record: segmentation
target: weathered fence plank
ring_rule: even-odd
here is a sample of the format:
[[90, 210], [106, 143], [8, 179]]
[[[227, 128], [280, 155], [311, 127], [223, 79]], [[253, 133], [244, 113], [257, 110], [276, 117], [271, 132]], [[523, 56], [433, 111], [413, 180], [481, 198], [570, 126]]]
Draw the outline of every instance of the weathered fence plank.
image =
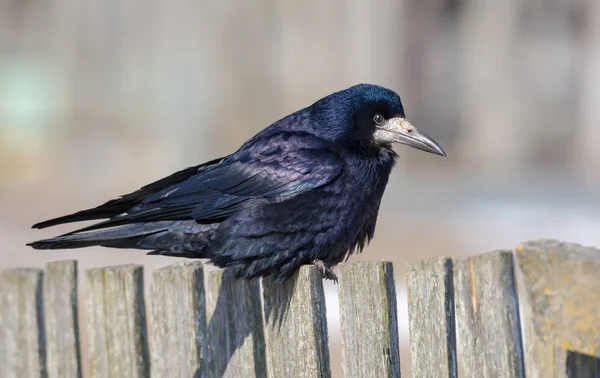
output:
[[[600, 377], [600, 317], [600, 250], [554, 240], [540, 240], [520, 244], [516, 249], [517, 265], [517, 273], [520, 283], [519, 297], [522, 304], [524, 324], [527, 377], [566, 377], [566, 370], [570, 371], [570, 377], [595, 376], [588, 373], [593, 370], [595, 375]], [[572, 352], [565, 351], [570, 350], [598, 357], [596, 359]]]
[[515, 269], [515, 273], [517, 284], [521, 318], [522, 322], [524, 357], [525, 370], [527, 378], [567, 378], [565, 366], [566, 367], [567, 351], [554, 345], [553, 343], [545, 342], [536, 334], [533, 322], [534, 315], [531, 300], [527, 295], [522, 294], [528, 290], [523, 286], [524, 282], [523, 275], [520, 269]]
[[146, 321], [143, 291], [143, 267], [135, 265], [117, 266], [87, 270], [86, 275], [88, 288], [86, 301], [88, 342], [89, 346], [88, 353], [91, 377], [149, 377], [149, 361], [146, 328]]
[[46, 377], [46, 361], [43, 304], [43, 271], [36, 269], [16, 269], [0, 272], [0, 377], [7, 378], [36, 377]]
[[48, 377], [65, 378], [82, 377], [78, 315], [78, 271], [77, 262], [72, 260], [47, 263], [44, 278], [44, 306], [47, 353], [47, 365]]
[[392, 264], [388, 262], [357, 262], [349, 264], [340, 264], [338, 272], [339, 278], [338, 292], [339, 296], [342, 344], [342, 372], [345, 377], [400, 377], [400, 362], [398, 337], [397, 307]]
[[303, 266], [294, 276], [283, 284], [274, 282], [269, 278], [263, 280], [263, 295], [265, 319], [266, 352], [268, 377], [330, 377], [331, 375], [325, 307], [325, 300], [322, 279], [322, 271], [313, 266]]
[[529, 295], [523, 295], [529, 290], [524, 287], [524, 279], [522, 271], [517, 267], [515, 271], [518, 287], [520, 311], [522, 322], [523, 337], [524, 359], [526, 375], [527, 378], [568, 378], [566, 370], [567, 358], [567, 351], [555, 345], [551, 342], [546, 342], [536, 333], [533, 321], [535, 317], [533, 306]]
[[535, 315], [533, 321], [536, 333], [546, 340], [550, 340], [566, 349], [590, 355], [600, 356], [600, 250], [551, 240], [524, 243], [517, 247], [518, 268], [523, 275], [525, 292], [521, 295], [526, 295], [531, 301]]
[[206, 340], [206, 314], [203, 265], [199, 262], [186, 262], [165, 267], [154, 271], [152, 277], [151, 292], [149, 300], [150, 311], [149, 322], [151, 365], [152, 377], [201, 377], [205, 365], [204, 360]]
[[410, 344], [412, 367], [412, 376], [417, 377], [428, 377], [451, 378], [457, 377], [454, 291], [453, 278], [453, 266], [451, 258], [443, 257], [435, 259], [414, 262], [407, 265], [407, 285]]
[[[312, 266], [304, 266], [286, 283], [277, 283], [268, 278], [262, 280], [262, 294], [259, 280], [234, 280], [222, 271], [211, 272], [205, 289], [203, 264], [197, 262], [174, 265], [155, 271], [151, 291], [150, 314], [151, 362], [147, 340], [142, 267], [131, 265], [93, 269], [86, 272], [88, 288], [86, 297], [89, 377], [189, 377], [231, 377], [246, 376], [269, 377], [331, 377], [323, 284], [320, 270]], [[407, 281], [412, 365], [414, 376], [455, 378], [457, 374], [455, 342], [459, 340], [459, 353], [466, 377], [600, 378], [600, 250], [556, 241], [544, 240], [520, 244], [515, 253], [499, 251], [464, 259], [439, 258], [407, 264]], [[78, 325], [77, 264], [74, 260], [48, 263], [46, 273], [37, 269], [17, 269], [0, 272], [0, 377], [79, 377], [83, 376]], [[340, 265], [338, 271], [342, 342], [342, 369], [345, 377], [398, 377], [400, 373], [397, 332], [396, 299], [392, 264], [385, 262], [360, 262]], [[519, 314], [522, 318], [525, 339], [522, 343]], [[519, 301], [515, 289], [515, 273], [519, 284]], [[458, 326], [458, 335], [454, 334], [455, 319]]]
[[235, 280], [222, 271], [213, 271], [208, 274], [207, 297], [208, 339], [207, 370], [207, 377], [228, 377], [232, 378], [243, 377], [266, 377], [267, 373], [266, 365], [265, 346], [261, 300], [260, 280]]
[[456, 317], [458, 326], [459, 354], [466, 377], [504, 377], [509, 378], [524, 377], [524, 370], [518, 302], [516, 295], [512, 256], [510, 251], [497, 251], [465, 259], [455, 260], [454, 265]]

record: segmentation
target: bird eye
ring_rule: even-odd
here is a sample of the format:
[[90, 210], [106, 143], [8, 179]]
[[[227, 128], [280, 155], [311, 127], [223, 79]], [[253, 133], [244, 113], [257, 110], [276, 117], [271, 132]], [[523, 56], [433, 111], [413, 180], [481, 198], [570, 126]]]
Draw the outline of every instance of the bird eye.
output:
[[379, 114], [376, 114], [373, 118], [374, 122], [378, 125], [382, 125], [383, 124], [385, 120], [383, 116]]

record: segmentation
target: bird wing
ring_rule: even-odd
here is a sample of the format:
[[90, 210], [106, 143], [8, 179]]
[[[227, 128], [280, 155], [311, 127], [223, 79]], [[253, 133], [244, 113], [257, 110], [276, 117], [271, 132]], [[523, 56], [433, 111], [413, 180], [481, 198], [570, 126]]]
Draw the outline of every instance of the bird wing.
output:
[[220, 163], [220, 162], [226, 158], [222, 157], [202, 164], [184, 169], [166, 177], [142, 187], [138, 190], [107, 202], [94, 208], [88, 209], [35, 224], [31, 227], [38, 229], [46, 228], [60, 224], [113, 217], [123, 213], [134, 206], [138, 205], [151, 195], [175, 184], [180, 183]]
[[193, 219], [200, 223], [213, 223], [224, 219], [240, 210], [248, 200], [259, 199], [277, 201], [326, 185], [338, 176], [343, 168], [343, 160], [320, 140], [305, 135], [287, 138], [286, 143], [268, 143], [273, 141], [269, 139], [254, 144], [216, 164], [182, 181], [147, 196], [140, 202], [126, 211], [107, 220], [73, 232], [74, 233], [138, 222]]

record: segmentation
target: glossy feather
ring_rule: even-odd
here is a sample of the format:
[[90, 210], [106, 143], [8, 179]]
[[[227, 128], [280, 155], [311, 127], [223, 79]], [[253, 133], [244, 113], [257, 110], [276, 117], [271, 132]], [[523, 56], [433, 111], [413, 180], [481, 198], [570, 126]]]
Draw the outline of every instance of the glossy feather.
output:
[[330, 267], [338, 263], [355, 251], [363, 248], [373, 236], [381, 199], [397, 156], [388, 144], [375, 143], [373, 136], [372, 112], [385, 112], [386, 116], [405, 116], [399, 96], [387, 89], [370, 85], [359, 85], [333, 94], [272, 124], [245, 143], [233, 154], [181, 171], [100, 206], [37, 224], [34, 228], [43, 228], [62, 223], [96, 219], [106, 220], [57, 237], [30, 243], [36, 249], [80, 248], [95, 245], [117, 248], [138, 248], [152, 250], [151, 254], [162, 254], [193, 258], [207, 258], [217, 266], [228, 268], [238, 277], [250, 278], [274, 274], [278, 280], [286, 280], [302, 265], [318, 259]]

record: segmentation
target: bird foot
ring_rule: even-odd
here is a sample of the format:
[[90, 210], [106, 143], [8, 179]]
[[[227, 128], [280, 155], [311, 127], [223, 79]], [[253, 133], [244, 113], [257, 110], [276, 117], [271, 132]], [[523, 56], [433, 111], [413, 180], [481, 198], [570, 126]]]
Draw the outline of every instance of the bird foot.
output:
[[338, 280], [337, 276], [335, 274], [332, 269], [325, 265], [323, 261], [316, 259], [312, 261], [312, 264], [322, 271], [322, 278], [332, 280], [337, 284]]

